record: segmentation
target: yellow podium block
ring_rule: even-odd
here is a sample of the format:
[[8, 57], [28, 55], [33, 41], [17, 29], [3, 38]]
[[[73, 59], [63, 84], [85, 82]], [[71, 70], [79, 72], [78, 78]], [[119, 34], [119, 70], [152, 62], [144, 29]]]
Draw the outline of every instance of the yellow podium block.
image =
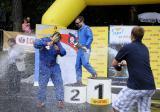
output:
[[111, 103], [111, 79], [107, 79], [106, 77], [101, 77], [94, 79], [90, 78], [88, 79], [87, 94], [87, 101], [89, 104], [98, 105], [107, 105]]

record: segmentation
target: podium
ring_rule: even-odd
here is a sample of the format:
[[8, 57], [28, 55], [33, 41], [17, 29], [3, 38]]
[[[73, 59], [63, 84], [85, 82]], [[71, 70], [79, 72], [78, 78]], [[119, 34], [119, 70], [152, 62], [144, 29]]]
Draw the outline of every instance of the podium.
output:
[[90, 78], [88, 79], [87, 94], [87, 101], [89, 104], [98, 105], [107, 105], [111, 103], [111, 79], [107, 79], [106, 77], [99, 77], [95, 79]]
[[76, 103], [74, 104], [85, 103], [86, 102], [86, 98], [87, 86], [86, 85], [82, 85], [78, 86], [73, 84], [68, 84], [64, 86], [64, 101], [67, 103]]
[[88, 81], [88, 85], [86, 86], [87, 85], [82, 85], [78, 86], [73, 84], [68, 84], [64, 86], [64, 101], [67, 103], [72, 103], [76, 104], [83, 103], [87, 102], [87, 103], [95, 105], [107, 105], [111, 103], [111, 79], [107, 79], [106, 77], [99, 77], [95, 79], [89, 78]]

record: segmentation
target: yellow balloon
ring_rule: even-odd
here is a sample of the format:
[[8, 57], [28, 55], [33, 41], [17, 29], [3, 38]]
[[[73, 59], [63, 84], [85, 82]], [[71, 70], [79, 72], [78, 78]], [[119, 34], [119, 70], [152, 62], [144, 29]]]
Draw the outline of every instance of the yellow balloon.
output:
[[160, 3], [160, 0], [56, 0], [49, 8], [45, 13], [42, 18], [42, 24], [53, 25], [59, 26], [66, 27], [75, 19], [87, 5], [126, 5], [143, 4], [151, 4]]
[[84, 0], [56, 0], [49, 8], [43, 16], [42, 19], [42, 24], [53, 25], [57, 25], [61, 26], [66, 27], [74, 20], [76, 16], [78, 16], [81, 12], [86, 6], [86, 4]]

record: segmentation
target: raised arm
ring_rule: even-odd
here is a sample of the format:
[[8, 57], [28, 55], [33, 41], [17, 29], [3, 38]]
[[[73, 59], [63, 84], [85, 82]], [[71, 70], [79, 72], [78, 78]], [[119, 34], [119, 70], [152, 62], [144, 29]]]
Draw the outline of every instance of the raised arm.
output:
[[47, 47], [47, 41], [46, 43], [45, 39], [36, 39], [34, 43], [34, 47], [37, 49], [41, 49], [45, 47], [46, 45]]
[[60, 56], [65, 56], [66, 55], [66, 51], [63, 47], [60, 42], [57, 42], [56, 45], [58, 46], [59, 50], [60, 51], [58, 51]]

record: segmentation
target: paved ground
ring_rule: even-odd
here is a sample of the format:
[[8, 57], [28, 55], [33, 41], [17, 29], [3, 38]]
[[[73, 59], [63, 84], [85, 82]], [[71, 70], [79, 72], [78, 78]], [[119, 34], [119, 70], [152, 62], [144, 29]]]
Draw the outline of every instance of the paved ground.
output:
[[[90, 105], [86, 103], [84, 104], [71, 104], [65, 103], [65, 108], [63, 109], [59, 109], [56, 107], [56, 103], [54, 95], [53, 87], [48, 87], [48, 91], [47, 98], [46, 107], [41, 109], [37, 108], [36, 107], [36, 95], [38, 88], [33, 86], [33, 81], [34, 61], [34, 56], [33, 54], [29, 54], [26, 59], [27, 61], [27, 70], [22, 75], [19, 84], [18, 81], [18, 76], [14, 74], [13, 73], [11, 69], [9, 70], [6, 69], [7, 65], [4, 63], [7, 63], [5, 53], [1, 53], [0, 51], [0, 112], [105, 112], [109, 111], [111, 107], [110, 105], [101, 107], [97, 106]], [[157, 112], [160, 110], [156, 108], [154, 108], [153, 107], [152, 112]], [[154, 98], [160, 98], [160, 93], [156, 94]], [[113, 89], [112, 92], [116, 93], [120, 90], [116, 89]], [[17, 78], [12, 78], [13, 76]], [[136, 109], [135, 111], [132, 112], [136, 112]]]
[[[0, 112], [108, 112], [111, 108], [111, 106], [110, 105], [106, 106], [95, 106], [87, 104], [88, 103], [82, 104], [71, 104], [65, 103], [65, 108], [63, 109], [59, 109], [56, 107], [56, 103], [53, 90], [53, 87], [48, 87], [47, 101], [46, 106], [45, 108], [40, 109], [36, 107], [36, 96], [37, 90], [38, 88], [33, 86], [32, 84], [24, 83], [20, 85], [22, 86], [21, 87], [20, 92], [15, 94], [14, 92], [12, 93], [8, 93], [8, 89], [5, 87], [4, 89], [1, 85], [0, 92]], [[157, 108], [152, 107], [152, 112], [159, 112], [159, 109]], [[135, 110], [131, 112], [138, 112]]]
[[20, 92], [15, 94], [13, 93], [8, 93], [7, 90], [8, 92], [7, 88], [2, 88], [2, 86], [1, 85], [0, 92], [0, 112], [108, 112], [105, 110], [109, 110], [110, 108], [110, 106], [100, 107], [96, 106], [92, 106], [86, 103], [84, 104], [71, 104], [65, 103], [65, 108], [63, 109], [59, 109], [56, 107], [56, 103], [53, 90], [53, 87], [48, 87], [48, 91], [46, 107], [41, 109], [36, 108], [36, 99], [37, 87], [33, 87], [32, 84], [23, 83], [21, 86]]

